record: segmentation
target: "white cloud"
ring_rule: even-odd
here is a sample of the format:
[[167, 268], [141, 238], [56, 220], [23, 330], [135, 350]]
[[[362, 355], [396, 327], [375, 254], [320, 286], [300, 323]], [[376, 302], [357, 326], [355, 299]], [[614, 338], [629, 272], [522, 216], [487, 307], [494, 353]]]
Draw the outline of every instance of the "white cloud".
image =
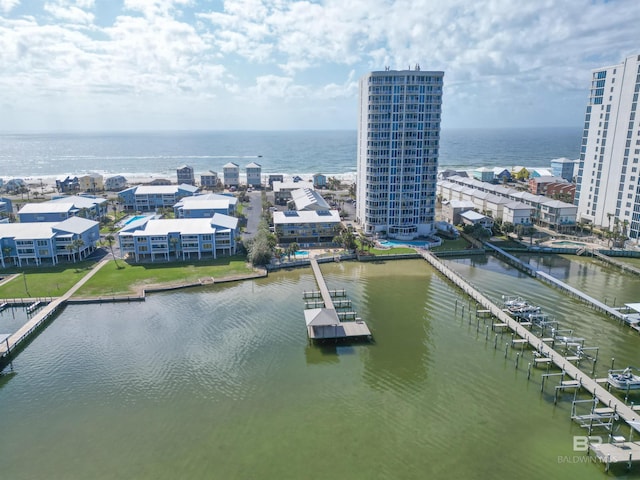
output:
[[13, 8], [20, 4], [20, 0], [0, 0], [0, 10], [1, 10], [5, 13], [9, 13]]
[[282, 108], [316, 108], [329, 113], [340, 101], [351, 117], [342, 119], [342, 125], [355, 127], [357, 80], [365, 71], [387, 67], [404, 69], [419, 63], [423, 69], [445, 70], [444, 120], [456, 124], [500, 122], [500, 109], [509, 108], [511, 117], [521, 116], [521, 125], [533, 121], [528, 112], [532, 104], [551, 110], [559, 102], [566, 106], [557, 116], [559, 123], [580, 123], [586, 101], [590, 69], [621, 61], [625, 56], [639, 53], [636, 36], [640, 13], [640, 2], [629, 0], [599, 2], [591, 0], [518, 2], [510, 0], [394, 0], [323, 0], [313, 1], [265, 0], [226, 0], [221, 3], [191, 0], [126, 0], [97, 9], [95, 0], [47, 0], [43, 3], [0, 0], [0, 67], [0, 104], [19, 105], [28, 98], [38, 98], [43, 108], [55, 99], [99, 105], [128, 105], [144, 99], [162, 104], [171, 102], [171, 112], [181, 104], [193, 107], [193, 99], [206, 99], [209, 108], [232, 108], [236, 100], [249, 116], [258, 106], [268, 112]]

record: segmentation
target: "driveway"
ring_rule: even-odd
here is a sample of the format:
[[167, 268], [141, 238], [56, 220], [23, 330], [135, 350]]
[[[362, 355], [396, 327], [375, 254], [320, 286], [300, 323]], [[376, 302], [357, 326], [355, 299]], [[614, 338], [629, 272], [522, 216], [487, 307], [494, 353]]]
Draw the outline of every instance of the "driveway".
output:
[[261, 220], [262, 208], [261, 192], [259, 191], [247, 192], [249, 199], [249, 205], [245, 207], [244, 212], [247, 219], [247, 224], [246, 229], [242, 236], [244, 239], [248, 240], [254, 237], [260, 221]]

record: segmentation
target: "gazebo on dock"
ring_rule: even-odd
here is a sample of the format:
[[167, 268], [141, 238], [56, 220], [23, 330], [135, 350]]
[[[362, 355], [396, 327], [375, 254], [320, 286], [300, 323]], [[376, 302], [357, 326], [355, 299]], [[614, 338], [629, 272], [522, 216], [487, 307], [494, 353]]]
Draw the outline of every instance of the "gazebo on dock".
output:
[[312, 339], [335, 338], [339, 336], [337, 331], [340, 326], [340, 321], [335, 309], [321, 308], [310, 309], [304, 310], [305, 320], [307, 326], [309, 337]]

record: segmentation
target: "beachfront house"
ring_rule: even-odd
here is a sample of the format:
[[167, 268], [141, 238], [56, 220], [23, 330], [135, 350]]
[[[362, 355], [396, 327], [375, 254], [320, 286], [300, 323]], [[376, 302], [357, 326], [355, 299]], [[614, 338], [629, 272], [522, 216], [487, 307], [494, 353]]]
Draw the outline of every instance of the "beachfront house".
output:
[[530, 174], [528, 169], [522, 166], [516, 166], [512, 168], [511, 172], [512, 178], [521, 181], [525, 180], [529, 178]]
[[201, 187], [212, 190], [218, 186], [218, 174], [214, 171], [210, 170], [207, 173], [201, 174], [200, 179]]
[[215, 194], [205, 194], [186, 197], [183, 198], [173, 206], [174, 212], [176, 218], [211, 218], [217, 213], [227, 215], [232, 215], [236, 212], [237, 198], [229, 195]]
[[308, 245], [331, 244], [341, 223], [339, 212], [335, 210], [311, 211], [276, 211], [273, 215], [274, 227], [279, 243], [285, 244], [295, 242], [301, 245]]
[[229, 162], [223, 166], [223, 182], [226, 187], [237, 187], [239, 184], [239, 166], [233, 162]]
[[108, 202], [105, 198], [85, 195], [76, 195], [72, 196], [63, 196], [47, 201], [39, 203], [26, 203], [18, 212], [18, 217], [21, 223], [42, 222], [58, 222], [71, 217], [76, 216], [99, 221], [102, 217], [106, 215]]
[[127, 181], [125, 177], [121, 175], [115, 175], [105, 179], [105, 190], [110, 191], [118, 191], [123, 189], [126, 187]]
[[314, 188], [322, 189], [326, 188], [327, 184], [327, 179], [326, 175], [319, 173], [317, 173], [313, 175], [313, 184]]
[[567, 158], [559, 158], [553, 159], [550, 163], [552, 174], [553, 176], [560, 177], [568, 181], [568, 182], [572, 182], [574, 177], [574, 172], [576, 165], [580, 162], [577, 160], [571, 160]]
[[97, 173], [90, 173], [78, 177], [78, 186], [80, 191], [89, 192], [96, 192], [104, 190], [104, 185], [103, 176]]
[[489, 183], [493, 182], [495, 177], [493, 168], [484, 167], [480, 167], [472, 171], [473, 178], [483, 182], [489, 182]]
[[22, 190], [27, 188], [27, 184], [23, 179], [19, 178], [13, 178], [4, 183], [3, 190], [8, 193], [20, 193]]
[[547, 177], [552, 177], [553, 173], [549, 169], [545, 168], [535, 168], [530, 170], [530, 177], [528, 178]]
[[80, 189], [78, 178], [74, 176], [74, 177], [67, 176], [56, 179], [56, 188], [59, 193], [71, 193], [78, 192]]
[[498, 183], [506, 183], [511, 181], [512, 179], [511, 173], [508, 169], [501, 167], [495, 167], [493, 168], [494, 178]]
[[124, 210], [146, 212], [155, 211], [161, 208], [171, 208], [182, 198], [195, 195], [199, 189], [195, 186], [184, 184], [179, 185], [140, 185], [124, 190], [119, 193], [119, 200]]
[[185, 165], [179, 166], [176, 171], [177, 173], [177, 184], [180, 185], [180, 184], [195, 185], [195, 181], [194, 170], [191, 166]]
[[255, 162], [252, 162], [245, 166], [246, 172], [246, 177], [247, 185], [252, 187], [259, 188], [262, 186], [261, 177], [261, 165]]
[[189, 259], [196, 255], [198, 259], [235, 255], [236, 251], [236, 245], [238, 230], [238, 218], [216, 213], [212, 218], [172, 219], [153, 219], [146, 217], [127, 224], [118, 234], [118, 240], [121, 253], [123, 257], [130, 256], [134, 258], [136, 262], [143, 260], [152, 260]]
[[79, 217], [72, 217], [60, 222], [4, 223], [0, 223], [0, 262], [3, 268], [12, 265], [55, 265], [64, 260], [74, 261], [82, 259], [94, 251], [100, 235], [98, 222]]

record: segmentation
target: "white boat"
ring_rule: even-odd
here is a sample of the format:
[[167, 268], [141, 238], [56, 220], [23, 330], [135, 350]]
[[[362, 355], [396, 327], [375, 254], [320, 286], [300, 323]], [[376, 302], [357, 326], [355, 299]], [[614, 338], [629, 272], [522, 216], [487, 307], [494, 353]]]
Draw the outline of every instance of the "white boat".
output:
[[622, 370], [609, 370], [607, 379], [609, 384], [615, 388], [623, 390], [636, 390], [640, 389], [640, 376], [633, 373], [631, 367], [628, 367]]

